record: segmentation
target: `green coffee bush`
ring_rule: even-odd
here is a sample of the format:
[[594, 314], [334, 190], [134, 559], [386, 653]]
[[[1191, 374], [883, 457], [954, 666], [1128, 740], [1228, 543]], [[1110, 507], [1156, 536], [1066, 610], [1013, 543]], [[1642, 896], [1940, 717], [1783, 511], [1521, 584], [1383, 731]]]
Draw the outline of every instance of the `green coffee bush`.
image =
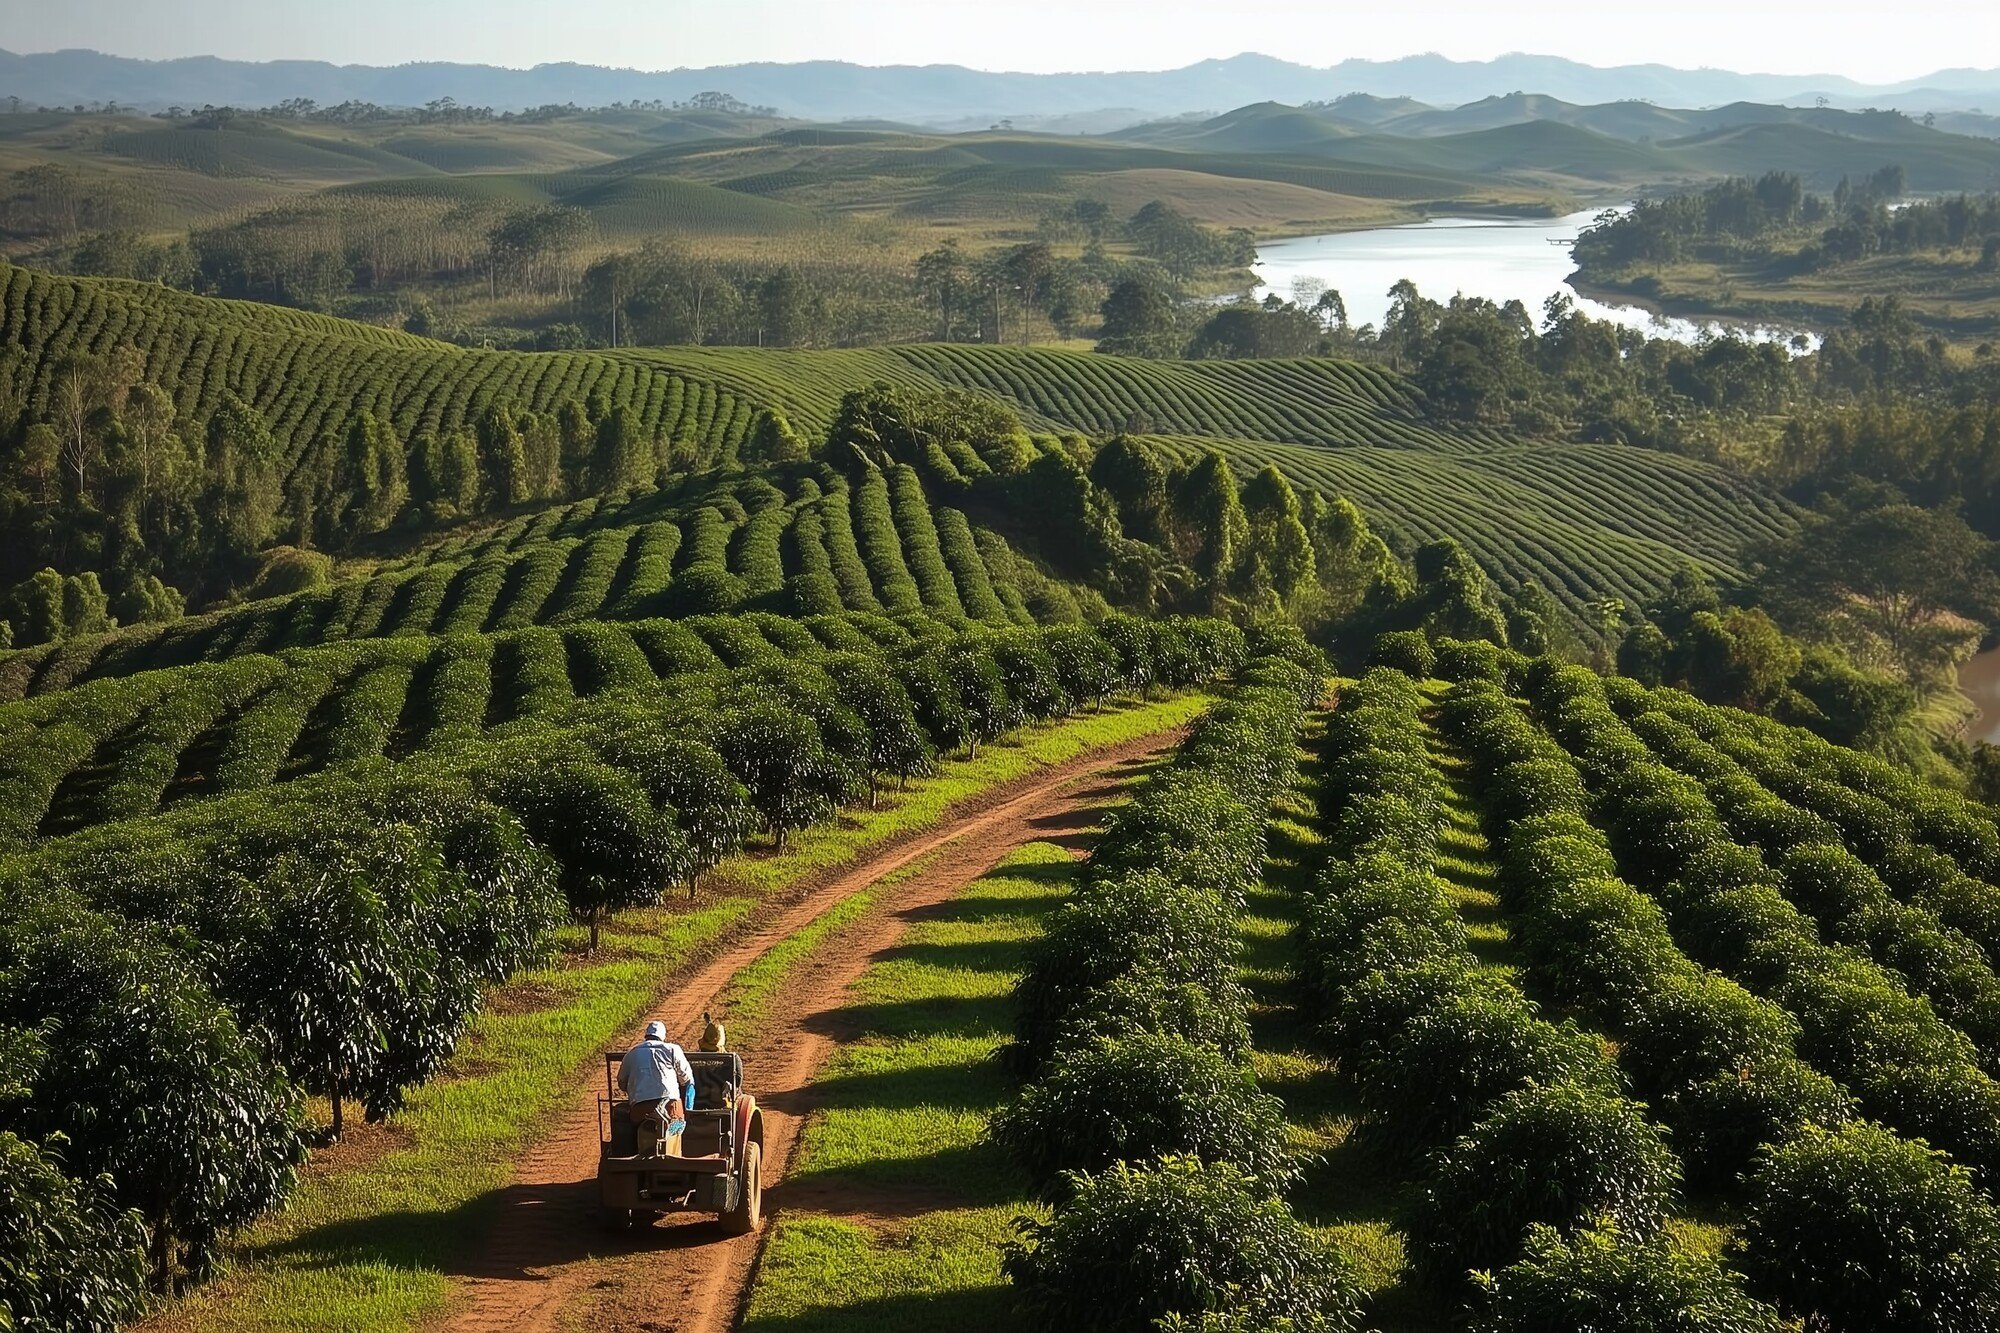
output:
[[1539, 1223], [1528, 1230], [1521, 1258], [1508, 1267], [1481, 1280], [1488, 1304], [1472, 1325], [1480, 1333], [1577, 1333], [1581, 1330], [1625, 1330], [1640, 1333], [1783, 1333], [1789, 1327], [1775, 1310], [1746, 1294], [1741, 1279], [1710, 1256], [1680, 1248], [1663, 1234], [1634, 1237], [1613, 1226], [1593, 1226], [1569, 1234]]
[[1500, 1099], [1474, 1128], [1443, 1151], [1407, 1226], [1413, 1267], [1429, 1281], [1448, 1285], [1463, 1281], [1468, 1271], [1503, 1266], [1520, 1254], [1529, 1226], [1542, 1223], [1568, 1232], [1607, 1219], [1634, 1237], [1654, 1234], [1672, 1209], [1681, 1170], [1659, 1127], [1647, 1122], [1642, 1106], [1597, 1089], [1561, 1082], [1526, 1086]]
[[1062, 1051], [992, 1122], [992, 1136], [1045, 1187], [1059, 1183], [1067, 1172], [1096, 1172], [1116, 1162], [1145, 1163], [1177, 1155], [1233, 1164], [1274, 1194], [1298, 1177], [1299, 1163], [1287, 1149], [1284, 1107], [1277, 1099], [1260, 1091], [1251, 1072], [1212, 1049], [1173, 1035], [1139, 1034], [1114, 1041]]
[[1428, 638], [1420, 630], [1398, 630], [1378, 635], [1367, 659], [1367, 665], [1399, 671], [1415, 680], [1429, 679], [1436, 673], [1437, 655]]
[[1832, 1329], [1880, 1330], [1884, 1333], [1968, 1333], [2000, 1326], [2000, 1214], [1963, 1169], [1925, 1145], [1904, 1140], [1875, 1124], [1855, 1122], [1831, 1131], [1811, 1131], [1770, 1153], [1752, 1175], [1735, 1256], [1753, 1291], [1789, 1314]]
[[1021, 1242], [1008, 1244], [1001, 1264], [1020, 1299], [1030, 1328], [1055, 1333], [1152, 1333], [1156, 1321], [1175, 1315], [1191, 1318], [1226, 1311], [1245, 1315], [1262, 1329], [1288, 1318], [1301, 1333], [1339, 1333], [1360, 1328], [1360, 1287], [1347, 1261], [1293, 1218], [1287, 1209], [1235, 1168], [1179, 1157], [1139, 1168], [1120, 1163], [1096, 1176], [1075, 1175], [1068, 1183], [1069, 1202], [1048, 1222], [1023, 1221]]

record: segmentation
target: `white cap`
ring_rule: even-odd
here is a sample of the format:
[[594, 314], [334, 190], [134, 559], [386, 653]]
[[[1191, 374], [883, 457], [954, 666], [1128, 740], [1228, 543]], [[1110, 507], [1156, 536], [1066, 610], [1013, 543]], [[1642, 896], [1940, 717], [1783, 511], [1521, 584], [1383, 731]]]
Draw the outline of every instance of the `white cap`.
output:
[[664, 1023], [656, 1020], [648, 1023], [645, 1029], [645, 1039], [651, 1041], [665, 1041], [667, 1035]]

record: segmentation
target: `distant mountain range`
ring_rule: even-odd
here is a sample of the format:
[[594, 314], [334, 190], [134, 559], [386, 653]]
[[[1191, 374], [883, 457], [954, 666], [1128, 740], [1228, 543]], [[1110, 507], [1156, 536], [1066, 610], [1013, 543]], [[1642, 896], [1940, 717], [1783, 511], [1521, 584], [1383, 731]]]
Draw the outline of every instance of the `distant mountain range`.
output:
[[1833, 107], [1892, 107], [1913, 114], [2000, 110], [2000, 69], [1956, 69], [1895, 85], [1871, 86], [1833, 75], [1787, 76], [1647, 65], [1600, 68], [1557, 57], [1517, 54], [1467, 63], [1429, 54], [1387, 61], [1350, 60], [1319, 69], [1251, 53], [1168, 71], [1038, 74], [978, 71], [956, 66], [866, 66], [842, 62], [762, 63], [655, 72], [553, 63], [524, 70], [485, 65], [417, 63], [388, 67], [337, 65], [314, 61], [245, 62], [208, 57], [150, 61], [72, 50], [26, 55], [0, 51], [0, 95], [36, 105], [66, 106], [112, 102], [145, 110], [216, 103], [260, 107], [303, 96], [327, 105], [352, 99], [408, 107], [448, 96], [466, 104], [515, 109], [551, 103], [602, 105], [623, 101], [679, 101], [713, 89], [811, 121], [872, 118], [958, 126], [988, 118], [1096, 129], [1268, 101], [1300, 103], [1360, 94], [1429, 104], [1412, 114], [1530, 90], [1567, 103], [1646, 102], [1679, 107], [1710, 107], [1746, 101], [1808, 105], [1823, 97]]

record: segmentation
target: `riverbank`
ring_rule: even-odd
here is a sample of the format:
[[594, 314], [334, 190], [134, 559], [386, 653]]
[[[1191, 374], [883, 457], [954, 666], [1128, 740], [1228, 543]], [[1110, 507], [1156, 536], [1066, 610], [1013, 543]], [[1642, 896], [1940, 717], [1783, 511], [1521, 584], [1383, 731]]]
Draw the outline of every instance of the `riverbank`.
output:
[[1625, 303], [1675, 318], [1762, 328], [1798, 325], [1818, 332], [1844, 325], [1853, 307], [1868, 296], [1899, 295], [1909, 316], [1921, 327], [1953, 342], [1971, 344], [2000, 336], [2000, 274], [1973, 274], [1960, 267], [1912, 256], [1887, 256], [1843, 267], [1832, 274], [1773, 279], [1747, 267], [1693, 262], [1624, 277], [1587, 276], [1579, 269], [1568, 278], [1570, 287], [1596, 301]]

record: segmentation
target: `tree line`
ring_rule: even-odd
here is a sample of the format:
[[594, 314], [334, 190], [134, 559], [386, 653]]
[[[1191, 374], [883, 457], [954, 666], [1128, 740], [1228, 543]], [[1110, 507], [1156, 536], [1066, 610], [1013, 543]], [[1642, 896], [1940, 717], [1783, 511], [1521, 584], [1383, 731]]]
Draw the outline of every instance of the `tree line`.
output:
[[1906, 201], [1904, 168], [1892, 164], [1855, 183], [1844, 177], [1830, 197], [1806, 191], [1796, 173], [1773, 171], [1755, 179], [1735, 178], [1698, 190], [1635, 203], [1629, 211], [1605, 213], [1581, 233], [1572, 253], [1586, 278], [1622, 276], [1636, 267], [1671, 265], [1685, 259], [1754, 259], [1792, 273], [1809, 273], [1879, 255], [1978, 249], [1980, 270], [1989, 271], [2000, 263], [2000, 194], [1964, 194]]

